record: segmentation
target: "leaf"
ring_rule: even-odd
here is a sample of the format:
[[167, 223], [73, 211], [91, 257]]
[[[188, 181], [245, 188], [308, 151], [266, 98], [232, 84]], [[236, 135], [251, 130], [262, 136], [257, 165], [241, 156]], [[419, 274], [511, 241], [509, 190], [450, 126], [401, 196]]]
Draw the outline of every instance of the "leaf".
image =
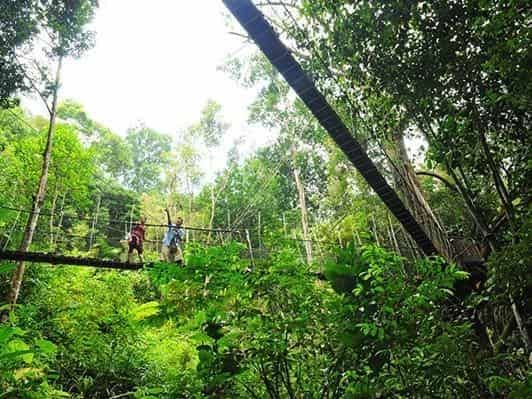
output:
[[51, 397], [58, 398], [71, 398], [71, 395], [68, 393], [64, 391], [56, 390], [54, 390], [50, 393], [53, 394]]
[[374, 288], [373, 287], [373, 291], [377, 293], [381, 293], [385, 292], [385, 290], [382, 286], [378, 286]]
[[0, 348], [3, 347], [12, 336], [17, 335], [23, 335], [23, 331], [17, 328], [10, 327], [6, 326], [1, 326], [0, 329]]
[[458, 279], [463, 280], [468, 279], [470, 275], [469, 273], [465, 271], [458, 270], [454, 272], [454, 277]]
[[382, 309], [383, 311], [384, 312], [389, 314], [393, 314], [394, 313], [394, 309], [391, 307], [387, 305], [384, 305]]
[[20, 368], [22, 369], [18, 369], [14, 372], [14, 376], [15, 380], [28, 379], [32, 380], [41, 378], [45, 375], [42, 369], [36, 368]]
[[34, 354], [33, 351], [29, 350], [24, 350], [20, 351], [15, 351], [3, 354], [0, 354], [0, 360], [13, 360], [19, 358], [23, 359], [26, 363], [30, 363], [33, 359]]
[[159, 303], [156, 301], [152, 301], [140, 305], [135, 308], [131, 311], [131, 315], [134, 320], [140, 321], [155, 315], [159, 313]]
[[29, 345], [28, 345], [23, 341], [19, 339], [16, 339], [9, 342], [7, 346], [7, 352], [8, 352], [5, 356], [8, 358], [15, 358], [19, 357], [25, 362], [29, 364], [33, 361], [34, 353], [30, 349]]
[[15, 269], [16, 268], [16, 264], [14, 263], [5, 263], [7, 264], [0, 265], [0, 274], [8, 273]]
[[156, 387], [154, 388], [149, 388], [147, 392], [147, 393], [152, 394], [160, 394], [164, 393], [164, 389]]
[[55, 353], [56, 351], [57, 353], [57, 348], [55, 344], [50, 341], [46, 340], [42, 339], [44, 340], [38, 340], [37, 339], [36, 344], [44, 354], [50, 355]]

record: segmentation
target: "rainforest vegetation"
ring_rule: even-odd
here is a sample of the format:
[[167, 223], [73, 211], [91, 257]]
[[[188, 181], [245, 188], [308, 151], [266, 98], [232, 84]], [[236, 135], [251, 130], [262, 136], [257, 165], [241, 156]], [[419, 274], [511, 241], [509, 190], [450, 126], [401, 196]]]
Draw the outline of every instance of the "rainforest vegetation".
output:
[[[229, 128], [222, 105], [210, 99], [191, 126], [174, 136], [139, 123], [122, 136], [94, 118], [80, 103], [61, 96], [61, 72], [65, 59], [80, 61], [98, 40], [89, 26], [98, 10], [97, 0], [7, 0], [0, 3], [0, 252], [17, 251], [125, 262], [126, 234], [141, 215], [147, 217], [146, 266], [134, 271], [0, 260], [0, 399], [37, 398], [138, 399], [177, 398], [532, 398], [532, 219], [531, 198], [532, 12], [529, 2], [484, 0], [385, 1], [293, 0], [255, 2], [419, 224], [441, 251], [439, 256], [426, 256], [240, 26], [229, 15], [227, 35], [240, 36], [247, 51], [229, 55], [220, 68], [240, 85], [257, 93], [249, 111], [249, 123], [276, 133], [274, 142], [247, 155], [236, 144], [227, 152], [227, 164], [210, 177], [210, 166]], [[165, 209], [185, 220], [186, 233], [183, 265], [158, 261], [166, 222]], [[19, 99], [30, 93], [42, 101], [48, 113], [36, 116], [20, 105]]]

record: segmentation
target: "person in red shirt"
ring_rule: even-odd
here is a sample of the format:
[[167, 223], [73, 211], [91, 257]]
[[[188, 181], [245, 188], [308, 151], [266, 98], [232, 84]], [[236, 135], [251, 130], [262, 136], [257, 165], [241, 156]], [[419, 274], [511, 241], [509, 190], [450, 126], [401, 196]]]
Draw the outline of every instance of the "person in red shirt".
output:
[[139, 259], [141, 263], [144, 263], [143, 252], [143, 242], [146, 238], [146, 228], [145, 224], [146, 220], [144, 216], [141, 216], [139, 222], [134, 225], [129, 235], [128, 243], [129, 247], [128, 254], [128, 263], [133, 263], [133, 251], [136, 250], [138, 254]]

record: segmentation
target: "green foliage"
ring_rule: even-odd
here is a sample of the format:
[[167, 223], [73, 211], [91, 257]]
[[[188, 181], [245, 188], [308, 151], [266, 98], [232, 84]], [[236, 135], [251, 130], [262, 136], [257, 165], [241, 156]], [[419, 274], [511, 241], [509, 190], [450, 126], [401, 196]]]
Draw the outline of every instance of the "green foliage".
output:
[[32, 326], [57, 345], [58, 351], [61, 355], [54, 364], [59, 376], [56, 383], [80, 397], [104, 398], [113, 392], [122, 392], [135, 386], [135, 380], [143, 373], [144, 347], [137, 326], [146, 316], [146, 312], [150, 305], [145, 305], [143, 309], [135, 304], [131, 285], [132, 281], [127, 275], [107, 272], [98, 273], [88, 270], [78, 270], [64, 271], [59, 270], [41, 275], [38, 301], [19, 310], [18, 314], [22, 324], [40, 320]]
[[473, 376], [467, 377], [469, 370], [468, 360], [463, 351], [471, 351], [473, 339], [469, 323], [447, 322], [443, 317], [444, 301], [451, 296], [454, 282], [467, 276], [453, 265], [444, 267], [440, 260], [424, 260], [410, 265], [414, 278], [409, 278], [404, 272], [403, 260], [377, 247], [365, 247], [351, 262], [351, 277], [355, 286], [352, 296], [346, 298], [352, 311], [345, 314], [346, 320], [341, 322], [346, 330], [342, 341], [356, 349], [359, 365], [349, 373], [346, 397], [371, 397], [401, 395], [427, 397], [461, 397], [474, 389]]
[[[92, 119], [81, 105], [69, 99], [60, 105], [44, 210], [57, 212], [53, 218], [41, 214], [32, 249], [82, 256], [118, 258], [130, 223], [144, 213], [155, 223], [165, 223], [163, 208], [185, 218], [185, 225], [249, 228], [254, 260], [249, 257], [248, 242], [238, 235], [190, 235], [186, 242], [184, 267], [162, 262], [138, 272], [29, 266], [20, 302], [8, 322], [0, 325], [0, 398], [236, 398], [436, 398], [478, 397], [513, 398], [530, 396], [530, 365], [523, 338], [530, 329], [530, 230], [528, 183], [530, 179], [528, 98], [530, 90], [528, 9], [520, 2], [351, 2], [303, 1], [288, 9], [299, 13], [294, 20], [277, 20], [301, 61], [389, 181], [402, 186], [389, 160], [398, 161], [398, 138], [425, 136], [424, 166], [445, 179], [411, 176], [447, 232], [489, 240], [494, 250], [489, 259], [486, 282], [438, 258], [420, 258], [406, 234], [339, 151], [265, 58], [254, 54], [248, 60], [232, 59], [225, 68], [244, 86], [256, 89], [257, 96], [250, 108], [249, 121], [280, 133], [274, 143], [240, 160], [237, 145], [230, 151], [228, 166], [204, 186], [206, 149], [221, 148], [228, 128], [219, 104], [209, 99], [198, 120], [175, 142], [143, 125], [130, 130], [124, 138]], [[3, 2], [0, 6], [0, 62], [0, 102], [25, 86], [22, 70], [6, 64], [38, 34], [51, 33], [47, 57], [77, 56], [92, 45], [92, 34], [84, 30], [97, 2], [38, 1]], [[29, 208], [39, 176], [47, 121], [14, 108], [0, 112], [0, 205]], [[300, 197], [293, 177], [296, 168], [303, 183], [314, 252], [313, 265], [302, 262]], [[24, 230], [16, 211], [0, 208], [0, 248], [17, 246]], [[0, 293], [6, 295], [13, 264], [0, 262]], [[41, 91], [46, 100], [55, 88], [44, 65]], [[147, 260], [159, 257], [152, 243], [146, 243]], [[474, 296], [457, 289], [474, 282]], [[159, 232], [149, 227], [148, 239], [160, 240]], [[522, 316], [524, 332], [515, 326], [516, 313]], [[403, 157], [404, 168], [420, 165]], [[99, 222], [92, 225], [97, 204]]]
[[[466, 273], [437, 259], [422, 259], [413, 263], [375, 246], [355, 247], [351, 245], [336, 251], [336, 262], [330, 261], [323, 267], [330, 282], [321, 282], [307, 270], [296, 251], [286, 248], [256, 261], [255, 267], [251, 269], [245, 246], [230, 242], [222, 247], [188, 244], [185, 267], [160, 263], [142, 273], [125, 273], [70, 269], [40, 269], [34, 277], [39, 283], [33, 288], [29, 302], [18, 310], [17, 327], [2, 328], [2, 339], [15, 342], [5, 346], [7, 353], [19, 353], [3, 370], [4, 386], [19, 390], [15, 376], [30, 366], [39, 368], [38, 378], [24, 387], [33, 399], [43, 389], [62, 389], [74, 397], [100, 398], [131, 392], [136, 398], [241, 397], [342, 397], [349, 398], [402, 396], [407, 397], [466, 397], [490, 392], [516, 395], [529, 389], [524, 378], [495, 374], [497, 358], [486, 358], [478, 349], [471, 324], [467, 321], [450, 319], [447, 314], [455, 283], [467, 277]], [[31, 335], [21, 332], [31, 328]]]
[[[28, 54], [34, 56], [33, 52], [45, 42], [47, 47], [44, 51], [45, 56], [49, 58], [72, 56], [77, 57], [93, 46], [93, 32], [87, 30], [86, 26], [92, 19], [95, 9], [98, 5], [97, 0], [84, 0], [66, 3], [50, 0], [25, 0], [13, 2], [3, 2], [0, 6], [0, 30], [2, 34], [0, 41], [0, 57], [2, 68], [0, 68], [0, 108], [11, 106], [17, 103], [9, 100], [20, 91], [34, 90], [36, 86], [40, 86], [40, 94], [47, 98], [53, 88], [46, 65], [38, 65], [36, 74], [33, 63], [26, 62]], [[33, 73], [39, 77], [38, 81], [34, 78]], [[47, 41], [42, 40], [43, 36], [47, 36]]]
[[66, 121], [77, 130], [83, 141], [90, 142], [90, 149], [96, 159], [101, 169], [101, 173], [105, 176], [109, 176], [119, 182], [124, 182], [133, 162], [133, 150], [124, 139], [106, 127], [91, 119], [82, 105], [72, 100], [68, 99], [59, 104], [58, 111], [58, 118]]
[[126, 141], [132, 154], [132, 162], [130, 170], [127, 172], [128, 184], [132, 189], [139, 193], [148, 191], [158, 186], [159, 182], [159, 177], [163, 168], [166, 164], [168, 160], [168, 153], [170, 150], [170, 138], [147, 127], [142, 125], [136, 128], [128, 130]]
[[208, 101], [201, 113], [200, 121], [189, 128], [189, 132], [190, 134], [199, 138], [204, 142], [207, 147], [211, 147], [218, 146], [229, 125], [221, 120], [221, 118], [219, 114], [221, 110], [221, 105], [213, 100], [208, 100]]
[[24, 0], [16, 2], [2, 2], [0, 5], [0, 15], [3, 16], [0, 23], [0, 30], [2, 33], [0, 40], [0, 62], [2, 66], [0, 70], [0, 108], [3, 108], [9, 104], [9, 99], [12, 94], [18, 90], [26, 88], [24, 84], [24, 76], [22, 71], [18, 67], [15, 54], [17, 49], [24, 45], [35, 32], [36, 25], [36, 21], [31, 18], [32, 8], [34, 2], [31, 0]]
[[352, 242], [344, 249], [338, 249], [336, 254], [337, 256], [336, 260], [326, 262], [324, 269], [324, 273], [327, 279], [337, 293], [351, 294], [356, 285], [357, 277], [367, 266], [362, 260], [360, 251], [355, 246]]
[[489, 259], [490, 273], [488, 282], [493, 293], [504, 294], [510, 294], [517, 298], [522, 299], [525, 306], [531, 306], [527, 302], [529, 294], [532, 289], [532, 218], [529, 213], [519, 232], [513, 238], [515, 244], [493, 254]]
[[68, 397], [67, 393], [55, 388], [49, 382], [49, 378], [53, 381], [54, 377], [51, 366], [56, 360], [57, 347], [50, 340], [33, 338], [25, 331], [17, 327], [13, 327], [7, 324], [0, 324], [0, 387], [2, 387], [2, 397], [11, 398], [30, 398], [34, 399], [41, 398], [53, 398]]

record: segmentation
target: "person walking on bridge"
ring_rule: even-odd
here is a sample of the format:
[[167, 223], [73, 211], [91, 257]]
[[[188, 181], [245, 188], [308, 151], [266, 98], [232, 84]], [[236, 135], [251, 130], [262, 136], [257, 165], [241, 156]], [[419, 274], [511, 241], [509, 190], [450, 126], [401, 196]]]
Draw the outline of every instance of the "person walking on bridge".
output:
[[128, 252], [128, 263], [133, 263], [133, 251], [136, 250], [141, 263], [144, 263], [143, 252], [143, 242], [146, 238], [146, 225], [145, 227], [146, 218], [143, 216], [141, 216], [139, 222], [134, 225], [129, 235], [128, 242], [129, 249]]
[[182, 217], [178, 217], [175, 224], [172, 223], [169, 210], [165, 208], [166, 216], [167, 214], [168, 229], [163, 238], [162, 242], [161, 261], [173, 263], [174, 261], [179, 265], [183, 265], [183, 257], [182, 242], [185, 236], [185, 232], [182, 227], [183, 221]]

